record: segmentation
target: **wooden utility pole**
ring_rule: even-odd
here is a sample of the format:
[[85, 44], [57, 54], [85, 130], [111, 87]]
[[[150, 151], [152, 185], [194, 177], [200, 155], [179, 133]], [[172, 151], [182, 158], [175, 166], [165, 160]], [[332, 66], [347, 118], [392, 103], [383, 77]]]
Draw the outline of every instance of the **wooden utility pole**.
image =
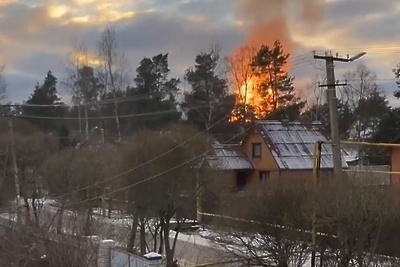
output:
[[10, 141], [10, 148], [11, 156], [13, 171], [14, 182], [15, 186], [16, 200], [16, 208], [17, 214], [19, 214], [20, 194], [20, 186], [19, 179], [17, 162], [16, 157], [15, 147], [14, 126], [14, 117], [13, 119], [11, 108], [10, 109], [9, 127]]
[[338, 100], [336, 94], [336, 86], [342, 86], [348, 84], [340, 84], [335, 81], [334, 64], [335, 61], [344, 62], [351, 62], [365, 55], [367, 53], [363, 52], [351, 58], [341, 58], [337, 55], [333, 56], [327, 53], [323, 56], [314, 55], [314, 59], [321, 59], [326, 61], [327, 83], [326, 85], [322, 85], [319, 87], [327, 87], [327, 99], [329, 107], [329, 113], [331, 132], [331, 137], [333, 153], [333, 163], [334, 171], [335, 175], [340, 175], [342, 171], [341, 151], [340, 144], [339, 126], [338, 111]]

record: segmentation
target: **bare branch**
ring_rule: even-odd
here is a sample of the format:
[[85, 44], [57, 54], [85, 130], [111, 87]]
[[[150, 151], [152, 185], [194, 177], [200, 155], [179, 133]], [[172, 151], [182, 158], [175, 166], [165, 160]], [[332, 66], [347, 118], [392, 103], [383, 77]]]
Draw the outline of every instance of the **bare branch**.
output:
[[3, 65], [4, 66], [0, 66], [0, 104], [6, 100], [7, 98], [6, 92], [7, 86], [7, 85], [4, 74], [4, 70], [5, 66]]

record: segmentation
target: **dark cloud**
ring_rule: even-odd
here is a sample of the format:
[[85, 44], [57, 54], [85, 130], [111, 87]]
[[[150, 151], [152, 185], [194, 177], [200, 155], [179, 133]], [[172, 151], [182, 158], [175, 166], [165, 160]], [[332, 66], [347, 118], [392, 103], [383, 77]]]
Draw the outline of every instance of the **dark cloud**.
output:
[[14, 102], [21, 102], [28, 99], [29, 95], [33, 92], [35, 84], [39, 82], [38, 77], [33, 76], [24, 74], [22, 73], [7, 73], [6, 77], [7, 81], [7, 97], [9, 101]]
[[[238, 16], [237, 5], [241, 0], [145, 0], [136, 2], [144, 9], [153, 7], [153, 12], [139, 13], [131, 18], [116, 22], [119, 49], [124, 52], [130, 64], [132, 75], [142, 58], [168, 52], [173, 76], [181, 78], [186, 68], [193, 64], [195, 55], [201, 51], [207, 50], [212, 43], [220, 44], [224, 54], [228, 54], [243, 41], [244, 29], [233, 24], [235, 18], [246, 19]], [[0, 9], [0, 39], [5, 37], [13, 42], [0, 44], [0, 63], [6, 59], [8, 68], [20, 71], [7, 75], [10, 98], [15, 101], [27, 98], [32, 91], [36, 82], [41, 82], [49, 68], [61, 80], [65, 74], [63, 65], [77, 40], [85, 43], [91, 51], [95, 51], [101, 32], [105, 24], [93, 23], [65, 23], [72, 14], [68, 14], [58, 19], [50, 19], [45, 4], [47, 0], [36, 0], [36, 7], [28, 6], [26, 1], [20, 1]], [[392, 42], [398, 40], [399, 14], [395, 14], [396, 1], [356, 0], [335, 0], [326, 5], [324, 18], [318, 25], [319, 31], [311, 34], [322, 34], [331, 32], [339, 28], [345, 31], [346, 41], [351, 42], [351, 47], [365, 47], [371, 42], [379, 41], [383, 43], [388, 40]], [[301, 63], [307, 60], [298, 60], [298, 66], [293, 72], [301, 81], [319, 71], [311, 64]], [[378, 73], [388, 73], [392, 67], [386, 66], [382, 60], [371, 68], [388, 68], [388, 70], [379, 70]], [[295, 52], [299, 55], [310, 50], [305, 46], [298, 45]], [[349, 64], [337, 68], [338, 79], [345, 68], [352, 68]], [[63, 0], [63, 4], [69, 4], [72, 0]], [[389, 84], [383, 85], [393, 91]], [[260, 9], [261, 16], [266, 15]]]
[[363, 19], [367, 16], [375, 14], [386, 14], [391, 12], [396, 9], [397, 1], [392, 1], [360, 0], [353, 0], [349, 1], [345, 0], [337, 0], [337, 1], [328, 2], [326, 10], [324, 23], [325, 27], [329, 28], [333, 27], [334, 28], [342, 26], [349, 26], [353, 23]]
[[170, 63], [175, 75], [179, 75], [183, 74], [181, 71], [192, 65], [196, 54], [209, 48], [213, 44], [218, 44], [226, 51], [230, 51], [242, 40], [242, 33], [236, 28], [228, 24], [213, 24], [207, 21], [202, 22], [194, 21], [186, 17], [172, 14], [156, 13], [149, 13], [141, 15], [131, 22], [125, 23], [118, 28], [118, 40], [122, 51], [126, 51], [132, 62], [135, 69], [143, 57], [150, 57], [159, 53], [170, 53]]
[[349, 26], [349, 33], [356, 41], [365, 42], [372, 41], [374, 42], [382, 40], [386, 41], [394, 41], [400, 43], [399, 31], [400, 27], [399, 14], [388, 14], [388, 15], [371, 20], [365, 23], [360, 23], [355, 26]]
[[181, 3], [178, 7], [178, 11], [183, 14], [187, 14], [191, 16], [202, 16], [206, 18], [211, 21], [221, 21], [225, 20], [232, 15], [235, 5], [235, 1], [229, 0], [220, 0], [216, 1], [210, 0], [195, 0], [191, 1], [186, 1]]
[[64, 69], [66, 63], [67, 63], [64, 57], [57, 53], [40, 52], [31, 54], [29, 57], [24, 58], [16, 64], [15, 63], [15, 68], [24, 73], [29, 73], [30, 75], [39, 76], [37, 77], [43, 76], [50, 70], [55, 73], [61, 74]]

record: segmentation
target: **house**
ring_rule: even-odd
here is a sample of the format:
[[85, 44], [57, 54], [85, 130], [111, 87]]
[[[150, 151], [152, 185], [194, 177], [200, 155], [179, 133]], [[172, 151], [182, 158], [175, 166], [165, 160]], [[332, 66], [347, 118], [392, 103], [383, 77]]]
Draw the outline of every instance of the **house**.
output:
[[[400, 147], [391, 147], [390, 150], [390, 172], [394, 172], [390, 174], [390, 183], [396, 187], [400, 187]], [[398, 144], [400, 144], [400, 136], [396, 136], [396, 137], [393, 142], [393, 143]]]
[[[215, 155], [209, 158], [208, 162], [211, 167], [218, 170], [225, 171], [231, 178], [231, 185], [239, 189], [249, 186], [256, 185], [270, 179], [286, 177], [294, 178], [305, 177], [312, 177], [313, 173], [314, 151], [314, 146], [317, 141], [328, 141], [327, 137], [323, 135], [320, 129], [321, 123], [306, 124], [299, 122], [259, 121], [255, 121], [254, 126], [249, 130], [240, 144], [230, 145], [223, 145], [219, 144], [215, 146]], [[321, 172], [329, 173], [333, 172], [333, 157], [331, 145], [322, 145]], [[342, 156], [342, 163], [344, 168], [348, 167], [346, 162]]]
[[358, 166], [360, 163], [359, 150], [358, 148], [350, 147], [343, 147], [343, 146], [341, 147], [342, 151], [342, 155], [346, 162], [348, 166]]

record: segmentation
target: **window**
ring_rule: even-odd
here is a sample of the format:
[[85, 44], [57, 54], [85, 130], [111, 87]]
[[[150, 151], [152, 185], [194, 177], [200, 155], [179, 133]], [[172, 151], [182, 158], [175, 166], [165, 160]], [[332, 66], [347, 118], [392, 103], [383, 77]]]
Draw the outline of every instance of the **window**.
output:
[[261, 143], [253, 143], [252, 146], [252, 157], [255, 158], [261, 158]]
[[267, 181], [269, 177], [269, 173], [264, 171], [260, 171], [259, 174], [259, 178], [260, 182], [265, 182]]

